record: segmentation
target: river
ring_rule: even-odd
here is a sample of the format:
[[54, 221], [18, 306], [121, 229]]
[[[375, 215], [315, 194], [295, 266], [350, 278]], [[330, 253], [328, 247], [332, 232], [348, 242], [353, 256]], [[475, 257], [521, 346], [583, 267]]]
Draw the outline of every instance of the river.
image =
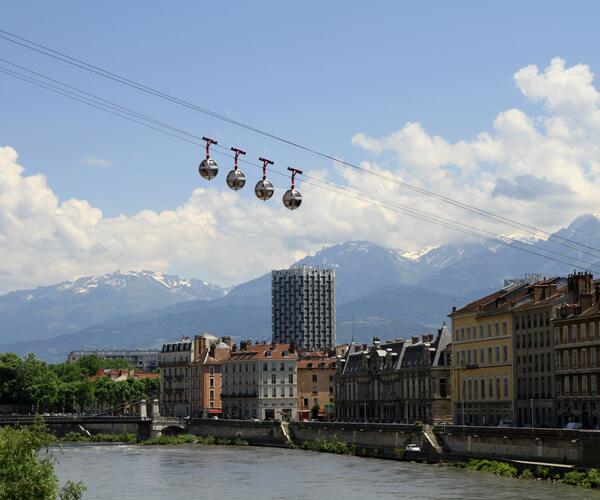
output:
[[56, 470], [60, 480], [83, 480], [87, 486], [86, 499], [201, 499], [212, 500], [278, 499], [326, 499], [343, 500], [376, 498], [473, 499], [491, 498], [503, 499], [594, 498], [600, 499], [600, 493], [559, 484], [498, 477], [491, 474], [449, 467], [273, 448], [255, 447], [192, 446], [90, 445], [68, 445], [53, 451], [57, 461]]

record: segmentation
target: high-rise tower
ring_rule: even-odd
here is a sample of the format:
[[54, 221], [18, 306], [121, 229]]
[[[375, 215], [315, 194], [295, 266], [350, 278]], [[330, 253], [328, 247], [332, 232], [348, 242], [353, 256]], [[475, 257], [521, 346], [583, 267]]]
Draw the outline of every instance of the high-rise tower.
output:
[[316, 350], [333, 348], [335, 344], [335, 269], [314, 268], [307, 266], [299, 266], [289, 269], [272, 271], [272, 334], [273, 340], [279, 343], [287, 343], [294, 342], [299, 349]]

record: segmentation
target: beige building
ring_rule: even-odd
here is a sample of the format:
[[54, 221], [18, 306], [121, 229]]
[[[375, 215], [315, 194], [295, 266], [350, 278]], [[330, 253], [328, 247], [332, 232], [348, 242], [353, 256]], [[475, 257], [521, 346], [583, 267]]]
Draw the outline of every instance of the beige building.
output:
[[334, 417], [335, 406], [334, 405], [334, 379], [336, 371], [337, 362], [337, 358], [333, 358], [321, 353], [307, 353], [299, 355], [297, 368], [298, 372], [298, 411], [300, 420], [307, 420], [313, 417], [312, 411], [317, 405], [319, 409], [318, 418], [325, 420]]

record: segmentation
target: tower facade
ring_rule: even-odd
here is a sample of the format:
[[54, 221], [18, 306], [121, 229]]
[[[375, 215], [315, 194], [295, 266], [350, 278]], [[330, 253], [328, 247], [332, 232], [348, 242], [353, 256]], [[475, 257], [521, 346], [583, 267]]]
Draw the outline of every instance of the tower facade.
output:
[[314, 268], [307, 266], [299, 266], [289, 269], [272, 271], [272, 334], [273, 340], [279, 343], [287, 343], [294, 342], [299, 349], [314, 350], [329, 349], [335, 347], [335, 269]]

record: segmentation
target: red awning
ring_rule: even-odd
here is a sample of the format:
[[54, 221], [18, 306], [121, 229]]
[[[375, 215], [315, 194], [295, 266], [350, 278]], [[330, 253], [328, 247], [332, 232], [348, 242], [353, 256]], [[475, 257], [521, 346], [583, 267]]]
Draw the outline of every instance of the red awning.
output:
[[211, 414], [221, 414], [222, 412], [222, 410], [220, 409], [208, 409], [208, 413]]

